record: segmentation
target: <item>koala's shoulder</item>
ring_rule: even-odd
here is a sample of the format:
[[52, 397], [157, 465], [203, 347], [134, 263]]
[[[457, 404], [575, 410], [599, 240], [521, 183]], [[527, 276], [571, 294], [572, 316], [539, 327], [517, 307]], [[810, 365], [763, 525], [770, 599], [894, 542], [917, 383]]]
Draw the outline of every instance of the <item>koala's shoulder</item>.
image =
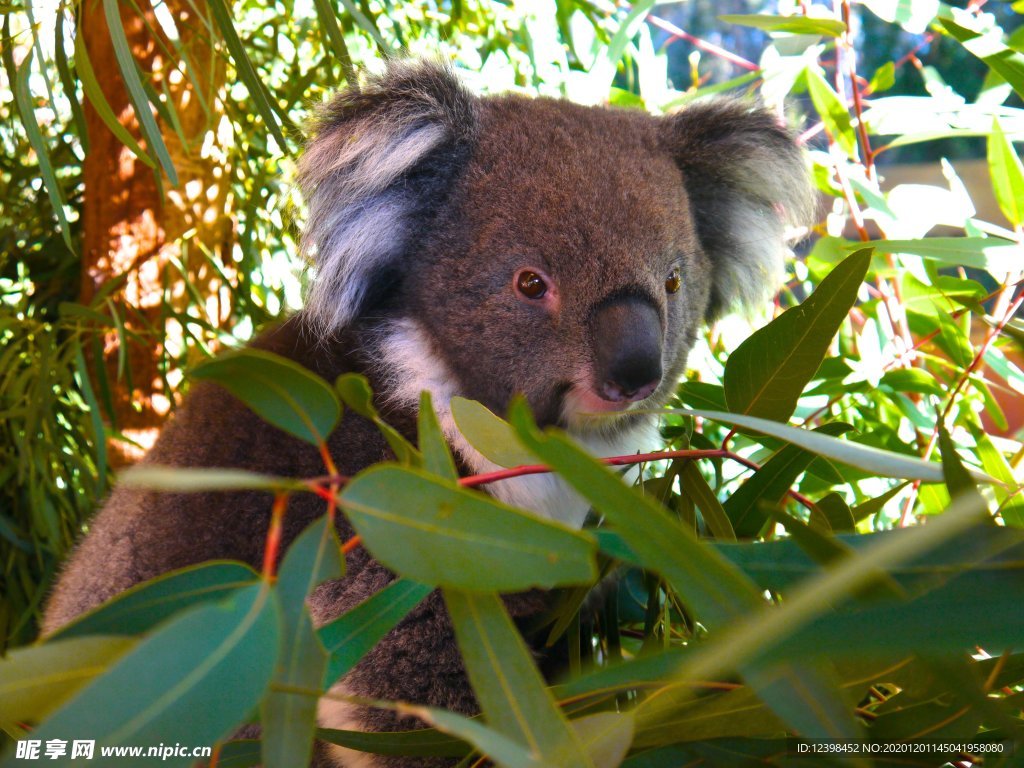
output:
[[[227, 467], [297, 477], [323, 474], [323, 468], [319, 453], [314, 447], [267, 423], [221, 385], [210, 381], [197, 381], [161, 434], [157, 442], [145, 459], [146, 463], [190, 467]], [[345, 337], [328, 344], [310, 334], [298, 318], [292, 318], [257, 337], [251, 344], [252, 348], [268, 351], [298, 363], [332, 384], [340, 374], [363, 371], [356, 344]], [[383, 457], [383, 443], [372, 424], [355, 414], [347, 413], [330, 441], [342, 462], [339, 471], [354, 472]]]

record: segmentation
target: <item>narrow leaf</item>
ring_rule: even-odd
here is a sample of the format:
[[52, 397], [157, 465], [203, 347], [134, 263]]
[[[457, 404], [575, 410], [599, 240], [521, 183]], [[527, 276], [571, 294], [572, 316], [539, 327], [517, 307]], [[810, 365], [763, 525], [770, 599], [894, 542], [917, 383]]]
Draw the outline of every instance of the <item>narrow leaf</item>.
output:
[[140, 129], [148, 144], [153, 150], [164, 171], [173, 186], [178, 186], [178, 177], [160, 130], [151, 111], [151, 107], [139, 75], [136, 62], [131, 52], [120, 14], [120, 5], [118, 0], [103, 0], [103, 9], [105, 14], [111, 42], [122, 78], [129, 95]]
[[411, 706], [404, 706], [401, 711], [406, 712], [434, 726], [442, 732], [447, 733], [471, 744], [482, 754], [487, 756], [503, 768], [553, 768], [553, 764], [532, 752], [524, 745], [483, 724], [479, 719], [471, 719], [443, 709]]
[[355, 83], [355, 74], [351, 58], [341, 30], [338, 24], [333, 4], [328, 0], [313, 0], [321, 28], [325, 31], [329, 46], [325, 45], [324, 48], [331, 48], [340, 61], [341, 67], [346, 83], [351, 85]]
[[325, 673], [324, 686], [328, 687], [353, 668], [364, 655], [432, 591], [432, 587], [404, 579], [398, 579], [389, 585], [336, 619], [320, 627], [317, 631], [319, 638], [330, 654], [328, 665]]
[[[905, 455], [835, 438], [815, 432], [753, 417], [712, 411], [674, 409], [673, 412], [702, 417], [766, 434], [801, 447], [816, 454], [881, 476], [930, 482], [943, 482], [941, 465]], [[971, 475], [977, 482], [990, 483], [995, 479], [975, 470], [970, 470]]]
[[690, 497], [699, 508], [710, 532], [717, 540], [736, 541], [736, 535], [726, 510], [698, 469], [695, 462], [689, 461], [684, 465], [679, 474], [682, 492]]
[[871, 251], [865, 248], [852, 255], [836, 266], [811, 295], [800, 305], [789, 309], [750, 336], [730, 356], [725, 367], [724, 382], [726, 398], [731, 412], [786, 422], [795, 409], [799, 397], [824, 360], [831, 342], [856, 300], [859, 289], [870, 265]]
[[13, 90], [19, 111], [22, 116], [22, 123], [32, 147], [36, 154], [43, 183], [59, 225], [62, 237], [69, 251], [75, 253], [65, 209], [62, 189], [54, 170], [47, 146], [37, 123], [28, 81], [33, 60], [30, 53], [25, 58], [18, 70]]
[[[724, 508], [738, 536], [742, 538], [754, 537], [759, 533], [767, 521], [770, 513], [784, 498], [800, 474], [804, 472], [814, 459], [816, 454], [792, 444], [783, 447], [737, 489], [724, 504]], [[835, 422], [814, 429], [815, 434], [838, 436], [853, 428], [847, 424]]]
[[418, 416], [419, 449], [423, 456], [423, 467], [429, 472], [445, 479], [454, 480], [458, 479], [458, 472], [434, 410], [429, 391], [422, 391]]
[[355, 750], [381, 755], [411, 757], [447, 757], [462, 758], [470, 754], [473, 750], [465, 740], [444, 734], [434, 729], [421, 729], [410, 731], [372, 732], [326, 729], [317, 729], [317, 739]]
[[808, 67], [805, 71], [808, 92], [815, 108], [831, 136], [851, 159], [857, 160], [857, 140], [848, 109], [836, 93], [826, 81], [820, 71], [815, 67]]
[[531, 655], [497, 594], [477, 594], [445, 589], [444, 596], [468, 674], [482, 711], [489, 725], [504, 736], [524, 746], [542, 762], [554, 766], [593, 766], [581, 743], [550, 695]]
[[141, 464], [128, 468], [118, 475], [119, 484], [130, 487], [173, 492], [195, 492], [239, 490], [306, 490], [305, 486], [293, 479], [259, 474], [242, 470], [221, 468], [181, 467]]
[[[327, 663], [327, 654], [315, 632], [305, 602], [306, 597], [323, 581], [340, 578], [344, 573], [344, 561], [332, 516], [325, 515], [311, 525], [290, 545], [280, 567], [275, 588], [280, 602], [282, 645], [273, 681], [277, 686], [320, 691]], [[312, 755], [318, 700], [316, 696], [273, 689], [262, 702], [262, 757], [265, 768], [287, 768], [308, 763]]]
[[1003, 213], [1015, 228], [1024, 222], [1024, 167], [1013, 145], [1003, 132], [997, 118], [993, 118], [993, 127], [987, 143], [987, 156], [990, 175], [996, 198]]
[[[233, 61], [239, 77], [247, 89], [259, 114], [278, 145], [281, 152], [289, 155], [289, 147], [270, 102], [272, 98], [264, 82], [257, 74], [245, 50], [232, 21], [231, 13], [224, 0], [207, 0], [210, 11], [221, 33]], [[116, 3], [116, 0], [104, 0], [105, 3]]]
[[727, 14], [716, 17], [722, 22], [757, 28], [771, 32], [783, 32], [797, 34], [813, 34], [831, 37], [838, 37], [846, 31], [846, 25], [841, 21], [834, 19], [805, 16], [784, 16], [751, 14], [747, 15]]

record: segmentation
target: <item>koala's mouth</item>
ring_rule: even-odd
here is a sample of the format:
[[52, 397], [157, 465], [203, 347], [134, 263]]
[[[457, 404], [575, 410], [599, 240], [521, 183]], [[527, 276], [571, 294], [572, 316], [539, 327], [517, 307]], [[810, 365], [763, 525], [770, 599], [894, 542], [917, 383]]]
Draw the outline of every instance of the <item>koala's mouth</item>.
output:
[[627, 399], [611, 400], [603, 397], [590, 386], [577, 382], [569, 385], [565, 388], [561, 398], [561, 412], [560, 425], [572, 431], [602, 431], [619, 424], [628, 417], [631, 410], [644, 407], [648, 399]]

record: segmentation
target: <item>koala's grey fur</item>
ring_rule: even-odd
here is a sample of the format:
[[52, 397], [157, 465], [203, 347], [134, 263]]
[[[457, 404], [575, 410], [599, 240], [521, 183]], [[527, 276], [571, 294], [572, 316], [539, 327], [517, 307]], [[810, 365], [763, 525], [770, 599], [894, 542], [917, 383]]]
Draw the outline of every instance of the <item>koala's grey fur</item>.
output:
[[[399, 61], [359, 91], [344, 92], [322, 111], [301, 165], [301, 182], [310, 209], [304, 244], [318, 264], [305, 311], [257, 340], [256, 346], [290, 357], [329, 380], [349, 370], [366, 374], [375, 388], [378, 406], [397, 428], [413, 439], [419, 391], [428, 388], [464, 474], [493, 468], [460, 436], [448, 409], [454, 394], [472, 398], [503, 414], [512, 395], [524, 393], [541, 424], [562, 424], [599, 454], [619, 454], [652, 447], [650, 418], [625, 411], [610, 419], [592, 420], [581, 414], [594, 401], [596, 349], [618, 341], [594, 336], [610, 306], [625, 317], [649, 317], [660, 348], [660, 385], [636, 406], [658, 407], [668, 399], [703, 321], [775, 290], [782, 269], [784, 225], [809, 222], [812, 199], [801, 152], [770, 114], [734, 100], [697, 103], [669, 117], [515, 96], [475, 98], [443, 66]], [[131, 585], [167, 571], [216, 557], [261, 563], [270, 507], [269, 494], [256, 492], [172, 494], [117, 488], [70, 559], [49, 602], [43, 627], [48, 633]], [[222, 388], [199, 382], [144, 462], [182, 466], [234, 467], [292, 477], [321, 475], [324, 469], [316, 450], [262, 422]], [[341, 690], [375, 698], [408, 700], [472, 713], [474, 706], [441, 599], [435, 594], [422, 603], [339, 684]], [[359, 548], [348, 555], [346, 578], [320, 586], [309, 603], [317, 622], [329, 621], [385, 586], [394, 576]], [[489, 489], [499, 497], [572, 525], [581, 525], [587, 506], [554, 477], [540, 475], [506, 481]], [[374, 426], [348, 411], [328, 443], [340, 472], [349, 475], [392, 455]], [[391, 713], [328, 702], [320, 716], [326, 726], [386, 730], [412, 727]], [[554, 283], [547, 304], [533, 304], [512, 290], [517, 269], [541, 268]], [[291, 498], [285, 526], [286, 544], [323, 511], [322, 501], [307, 494]], [[404, 761], [331, 748], [318, 756], [325, 764], [399, 766]], [[514, 617], [525, 619], [544, 609], [545, 595], [533, 591], [506, 600]], [[681, 272], [682, 290], [668, 296], [664, 282], [674, 267]], [[341, 539], [354, 535], [346, 520], [338, 518]]]

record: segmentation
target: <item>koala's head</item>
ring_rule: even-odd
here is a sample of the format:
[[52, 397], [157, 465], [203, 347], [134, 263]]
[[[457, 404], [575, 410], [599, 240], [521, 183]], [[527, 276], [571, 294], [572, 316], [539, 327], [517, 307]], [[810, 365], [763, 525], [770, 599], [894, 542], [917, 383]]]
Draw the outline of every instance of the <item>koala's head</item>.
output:
[[[812, 199], [801, 152], [771, 114], [734, 100], [699, 102], [669, 117], [515, 96], [477, 98], [466, 91], [450, 71], [432, 64], [400, 62], [359, 91], [344, 92], [325, 108], [301, 164], [301, 181], [310, 210], [305, 244], [316, 260], [317, 272], [304, 312], [325, 335], [354, 323], [376, 338], [393, 395], [414, 402], [420, 388], [432, 389], [436, 402], [456, 394], [475, 399], [501, 414], [515, 393], [524, 393], [541, 423], [558, 423], [585, 432], [587, 424], [628, 424], [630, 408], [661, 406], [672, 392], [701, 323], [731, 309], [760, 300], [777, 287], [782, 271], [785, 225], [808, 223]], [[618, 418], [587, 421], [586, 413], [618, 414]]]

